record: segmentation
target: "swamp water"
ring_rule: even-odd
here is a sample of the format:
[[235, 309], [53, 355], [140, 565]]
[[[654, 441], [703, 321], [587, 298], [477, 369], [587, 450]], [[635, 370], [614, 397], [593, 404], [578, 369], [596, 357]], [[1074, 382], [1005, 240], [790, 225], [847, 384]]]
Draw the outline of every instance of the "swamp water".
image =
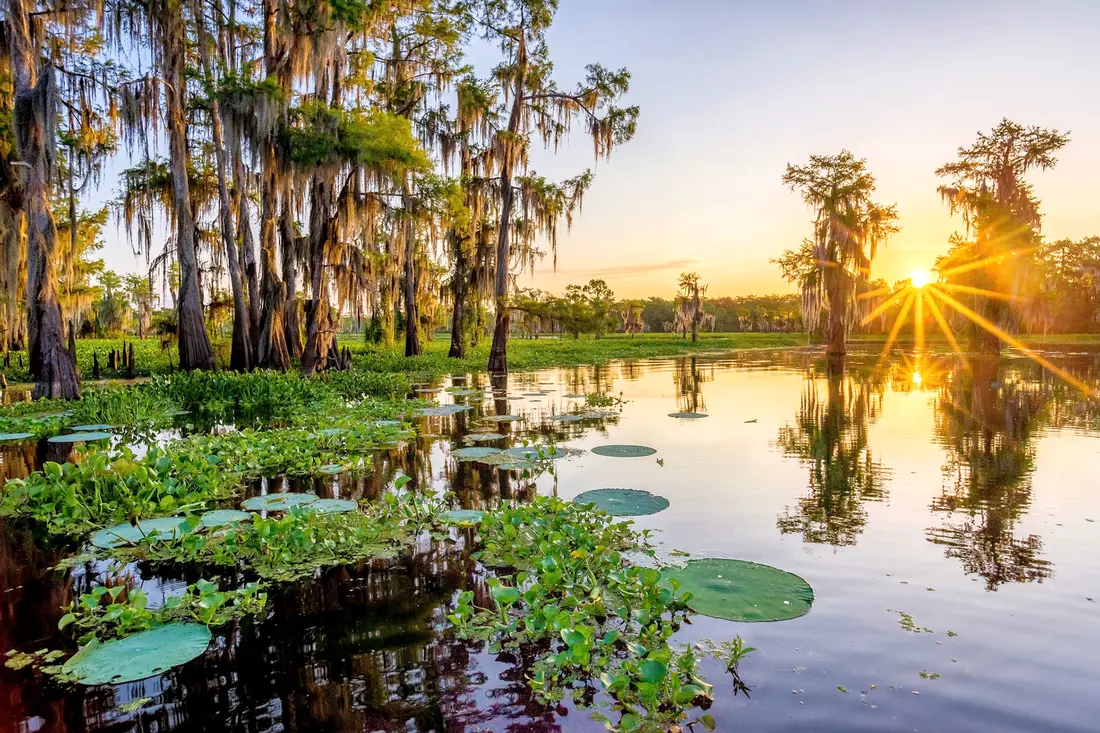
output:
[[[569, 498], [599, 488], [638, 489], [668, 500], [668, 507], [633, 519], [638, 527], [655, 529], [668, 556], [736, 558], [773, 565], [806, 578], [816, 594], [808, 615], [772, 623], [741, 623], [698, 616], [677, 635], [686, 643], [742, 637], [755, 650], [738, 667], [749, 694], [737, 694], [718, 662], [705, 662], [718, 731], [1096, 731], [1100, 721], [1095, 655], [1100, 639], [1100, 405], [1023, 357], [965, 366], [952, 356], [898, 354], [878, 369], [873, 354], [851, 354], [844, 374], [829, 374], [819, 354], [787, 351], [661, 360], [513, 375], [503, 395], [419, 394], [476, 408], [417, 420], [419, 438], [376, 458], [370, 472], [305, 481], [264, 480], [256, 491], [314, 491], [325, 497], [377, 499], [400, 470], [417, 486], [456, 492], [464, 508], [486, 509], [541, 493]], [[470, 530], [458, 530], [456, 545], [429, 542], [395, 562], [326, 571], [314, 582], [271, 593], [267, 621], [217, 630], [206, 654], [161, 676], [115, 686], [61, 688], [25, 672], [0, 668], [0, 731], [481, 731], [601, 731], [586, 710], [538, 705], [526, 687], [531, 661], [524, 653], [492, 654], [448, 635], [446, 617], [462, 589], [487, 599], [483, 573], [460, 549]], [[69, 553], [44, 549], [27, 531], [5, 526], [0, 534], [0, 651], [48, 646], [65, 605], [97, 584], [121, 582], [93, 561], [63, 577], [49, 569]], [[555, 462], [555, 471], [530, 483], [514, 471], [449, 456], [472, 433], [505, 435], [476, 445], [507, 447], [546, 441], [587, 452]], [[185, 569], [155, 577], [146, 566], [124, 570], [155, 605], [198, 579]], [[0, 470], [5, 478], [25, 476], [57, 446], [4, 448]], [[1047, 354], [1058, 366], [1096, 388], [1100, 354]], [[625, 402], [582, 420], [559, 418], [584, 408], [580, 393], [622, 394]], [[643, 445], [657, 452], [633, 458], [590, 452], [605, 445]], [[145, 698], [143, 708], [123, 713], [124, 703]], [[481, 416], [507, 414], [523, 420], [485, 421]]]

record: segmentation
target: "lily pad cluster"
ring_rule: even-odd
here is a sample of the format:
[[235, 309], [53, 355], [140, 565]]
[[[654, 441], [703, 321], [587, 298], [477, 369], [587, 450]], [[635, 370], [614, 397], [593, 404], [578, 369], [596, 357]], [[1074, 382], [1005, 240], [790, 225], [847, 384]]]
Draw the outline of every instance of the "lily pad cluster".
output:
[[623, 488], [603, 488], [584, 492], [575, 497], [573, 501], [578, 504], [591, 504], [613, 516], [619, 517], [630, 516], [644, 516], [658, 513], [669, 507], [669, 501], [664, 497], [642, 490]]

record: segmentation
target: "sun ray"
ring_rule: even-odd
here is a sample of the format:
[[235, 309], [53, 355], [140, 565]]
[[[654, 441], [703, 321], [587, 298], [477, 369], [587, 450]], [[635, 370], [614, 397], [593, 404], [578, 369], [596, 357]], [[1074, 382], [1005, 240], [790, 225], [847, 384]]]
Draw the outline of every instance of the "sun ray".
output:
[[891, 288], [887, 286], [863, 293], [857, 295], [857, 299], [867, 299], [891, 292]]
[[959, 344], [950, 326], [939, 307], [933, 298], [927, 298], [927, 304], [932, 315], [938, 324], [942, 332], [947, 339], [954, 352], [960, 357], [967, 372], [972, 372], [970, 364]]
[[863, 326], [870, 322], [887, 310], [897, 304], [901, 297], [901, 293], [898, 296], [891, 298], [878, 306], [869, 314], [861, 320], [860, 325]]
[[958, 284], [945, 283], [940, 285], [941, 289], [957, 292], [979, 295], [986, 297], [1012, 302], [1018, 300], [1015, 296], [995, 291]]
[[917, 290], [915, 303], [914, 326], [915, 345], [918, 352], [923, 351], [925, 338], [924, 327], [924, 305], [925, 297], [923, 288]]
[[912, 305], [915, 295], [915, 291], [910, 291], [897, 317], [881, 353], [879, 359], [879, 365], [883, 362], [892, 347], [903, 324], [906, 316]]
[[939, 291], [933, 291], [935, 296], [981, 327], [1011, 346], [1023, 352], [1026, 356], [1089, 396], [1097, 396], [1097, 391], [1083, 382], [1057, 366], [990, 321], [947, 294]]
[[1008, 259], [1024, 255], [1036, 250], [1038, 246], [1005, 253], [997, 254], [978, 260], [966, 263], [955, 267], [940, 271], [940, 276], [945, 278], [960, 274], [984, 267], [987, 265], [1001, 262]]

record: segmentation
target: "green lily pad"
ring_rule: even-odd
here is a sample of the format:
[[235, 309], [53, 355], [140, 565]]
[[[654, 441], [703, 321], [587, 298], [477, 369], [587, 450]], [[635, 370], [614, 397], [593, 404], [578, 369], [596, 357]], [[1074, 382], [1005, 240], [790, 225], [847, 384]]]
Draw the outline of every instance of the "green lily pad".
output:
[[85, 425], [79, 425], [71, 426], [70, 429], [74, 432], [88, 432], [107, 431], [115, 429], [116, 426], [107, 424], [89, 424]]
[[616, 418], [620, 416], [619, 413], [612, 410], [593, 409], [591, 410], [587, 410], [581, 414], [584, 419], [605, 419]]
[[620, 488], [604, 488], [587, 491], [580, 494], [573, 499], [574, 503], [581, 504], [594, 504], [600, 509], [614, 516], [642, 516], [654, 514], [668, 508], [669, 502], [666, 498], [643, 490]]
[[549, 460], [574, 457], [585, 454], [583, 449], [545, 445], [539, 446], [518, 446], [505, 450], [504, 453], [516, 459], [530, 461]]
[[450, 453], [453, 457], [459, 460], [476, 460], [503, 452], [499, 448], [474, 446], [455, 449]]
[[101, 440], [111, 438], [111, 434], [104, 432], [80, 432], [53, 436], [47, 440], [52, 443], [65, 443], [88, 442]]
[[345, 467], [339, 464], [327, 464], [317, 469], [322, 473], [332, 475], [337, 475], [342, 473], [346, 470]]
[[668, 414], [669, 417], [684, 419], [700, 419], [708, 417], [708, 414], [695, 412], [677, 412]]
[[250, 511], [283, 511], [292, 507], [306, 505], [317, 501], [319, 497], [315, 494], [288, 492], [250, 497], [241, 504], [244, 509]]
[[63, 664], [62, 671], [85, 685], [117, 684], [141, 680], [161, 673], [201, 656], [209, 645], [212, 635], [206, 626], [192, 623], [171, 623], [131, 635], [127, 637], [102, 643], [94, 640]]
[[608, 445], [598, 446], [592, 449], [592, 453], [603, 456], [624, 458], [643, 457], [653, 455], [657, 452], [656, 449], [646, 446], [636, 445], [614, 445]]
[[442, 388], [436, 387], [423, 387], [413, 390], [417, 393], [424, 394], [438, 393], [443, 391]]
[[381, 427], [400, 427], [403, 423], [397, 420], [379, 420], [374, 422], [374, 425]]
[[514, 422], [523, 420], [524, 418], [519, 415], [488, 415], [482, 416], [482, 420], [490, 422]]
[[333, 436], [349, 432], [347, 429], [341, 428], [326, 428], [316, 431], [320, 435], [329, 436]]
[[35, 437], [35, 434], [23, 432], [21, 433], [0, 433], [0, 442], [9, 441], [20, 441]]
[[474, 433], [463, 436], [468, 440], [474, 442], [478, 442], [493, 441], [503, 439], [505, 435], [497, 433]]
[[309, 511], [315, 511], [321, 513], [344, 513], [353, 511], [358, 508], [357, 502], [349, 499], [345, 499], [325, 498], [304, 505], [303, 508]]
[[90, 539], [92, 545], [105, 549], [110, 549], [130, 544], [136, 544], [141, 540], [150, 536], [154, 541], [174, 539], [180, 534], [184, 534], [190, 531], [183, 517], [174, 516], [140, 520], [136, 526], [129, 523], [123, 523], [95, 532]]
[[814, 599], [813, 590], [803, 578], [771, 566], [740, 560], [708, 558], [688, 561], [684, 568], [668, 568], [662, 572], [664, 577], [673, 577], [681, 583], [681, 590], [694, 594], [688, 605], [702, 615], [737, 621], [775, 621], [797, 618], [809, 612]]
[[207, 528], [215, 528], [253, 520], [253, 515], [244, 511], [233, 509], [220, 509], [206, 512], [200, 516], [200, 525]]
[[460, 412], [471, 410], [473, 407], [466, 405], [456, 405], [452, 404], [418, 409], [415, 414], [420, 417], [435, 417], [450, 416]]
[[484, 516], [486, 512], [479, 510], [465, 509], [449, 510], [441, 515], [442, 519], [447, 522], [459, 524], [477, 524]]

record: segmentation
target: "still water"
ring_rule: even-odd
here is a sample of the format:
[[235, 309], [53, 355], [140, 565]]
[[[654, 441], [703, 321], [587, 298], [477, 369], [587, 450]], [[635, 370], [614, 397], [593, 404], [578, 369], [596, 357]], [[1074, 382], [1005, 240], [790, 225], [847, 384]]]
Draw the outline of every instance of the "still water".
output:
[[[996, 363], [945, 355], [897, 353], [880, 366], [873, 354], [851, 354], [843, 372], [831, 371], [817, 352], [781, 351], [647, 361], [512, 375], [505, 395], [477, 401], [475, 411], [417, 421], [422, 435], [403, 449], [378, 456], [370, 473], [290, 487], [350, 498], [377, 498], [400, 469], [418, 486], [456, 493], [466, 508], [487, 508], [542, 492], [569, 498], [592, 488], [640, 488], [668, 498], [669, 509], [634, 521], [658, 532], [665, 550], [767, 563], [800, 575], [813, 586], [816, 598], [810, 614], [794, 620], [752, 624], [700, 618], [680, 632], [683, 642], [741, 637], [757, 650], [740, 664], [749, 694], [738, 694], [717, 664], [705, 667], [717, 695], [711, 711], [722, 731], [1097, 731], [1100, 727], [1097, 661], [1100, 632], [1100, 404], [1023, 357], [1006, 356]], [[542, 707], [526, 693], [525, 674], [533, 659], [491, 654], [447, 636], [445, 616], [460, 589], [484, 593], [483, 576], [459, 544], [423, 544], [415, 555], [389, 564], [336, 570], [273, 598], [268, 620], [218, 634], [206, 656], [158, 678], [117, 686], [64, 689], [22, 672], [0, 669], [0, 731], [601, 731], [584, 710]], [[93, 585], [127, 579], [143, 586], [154, 601], [196, 579], [130, 566], [121, 578], [106, 578], [94, 562], [64, 577], [48, 569], [73, 548], [51, 548], [24, 529], [8, 526], [0, 538], [0, 650], [38, 648], [48, 643], [64, 605]], [[556, 472], [529, 483], [496, 468], [449, 458], [467, 432], [506, 432], [506, 444], [540, 440], [586, 449], [611, 442], [651, 445], [658, 454], [630, 460], [587, 454], [556, 463]], [[601, 419], [570, 423], [551, 419], [577, 405], [575, 395], [597, 391], [624, 398]], [[1049, 353], [1053, 362], [1091, 386], [1099, 383], [1100, 353]], [[34, 447], [2, 454], [4, 476], [23, 476], [43, 458]], [[522, 414], [522, 423], [484, 423], [481, 415]], [[145, 697], [153, 699], [137, 712], [123, 713], [118, 706]], [[676, 411], [705, 412], [705, 419], [681, 420], [667, 416]], [[289, 483], [275, 476], [257, 489], [280, 490]], [[465, 381], [488, 386], [488, 379], [470, 374]]]

